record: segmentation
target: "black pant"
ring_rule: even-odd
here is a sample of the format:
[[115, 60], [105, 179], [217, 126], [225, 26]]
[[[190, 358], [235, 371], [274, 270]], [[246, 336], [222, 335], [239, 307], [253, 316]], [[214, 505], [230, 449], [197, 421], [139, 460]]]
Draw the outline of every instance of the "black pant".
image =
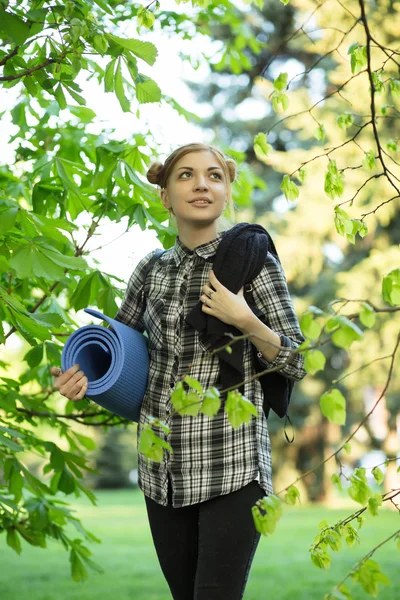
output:
[[171, 591], [174, 600], [238, 600], [242, 598], [252, 562], [260, 537], [255, 528], [251, 508], [265, 493], [255, 480], [238, 491], [197, 504], [180, 508], [172, 508], [170, 487], [168, 496], [169, 502], [168, 506], [162, 506], [145, 496], [146, 505], [153, 539], [160, 564]]

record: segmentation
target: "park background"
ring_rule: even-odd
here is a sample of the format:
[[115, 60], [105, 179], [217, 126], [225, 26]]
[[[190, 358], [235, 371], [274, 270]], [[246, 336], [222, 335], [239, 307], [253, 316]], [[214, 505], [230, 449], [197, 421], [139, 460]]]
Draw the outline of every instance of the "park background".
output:
[[[188, 120], [165, 102], [142, 104], [139, 113], [123, 112], [116, 95], [99, 93], [99, 82], [78, 77], [88, 107], [96, 114], [84, 128], [93, 136], [130, 141], [151, 131], [154, 139], [152, 158], [165, 157], [176, 146], [193, 141], [212, 143], [231, 153], [241, 165], [239, 183], [235, 191], [236, 221], [259, 222], [272, 234], [280, 254], [298, 316], [311, 305], [324, 309], [332, 298], [367, 298], [380, 305], [381, 275], [400, 265], [398, 212], [395, 201], [381, 208], [369, 223], [370, 233], [352, 243], [334, 228], [331, 202], [323, 193], [323, 173], [318, 163], [311, 163], [299, 197], [289, 199], [281, 187], [282, 173], [294, 171], [300, 162], [323, 151], [326, 135], [331, 146], [343, 144], [345, 128], [337, 121], [344, 112], [339, 100], [320, 102], [318, 120], [325, 125], [310, 125], [306, 107], [321, 100], [340, 82], [349, 60], [337, 51], [311, 69], [318, 57], [335, 45], [329, 37], [329, 7], [309, 20], [310, 33], [281, 48], [283, 41], [315, 7], [313, 3], [297, 2], [288, 7], [272, 0], [260, 6], [237, 4], [231, 21], [206, 23], [207, 6], [199, 17], [199, 8], [164, 1], [157, 13], [184, 15], [195, 29], [187, 39], [155, 21], [151, 30], [139, 26], [140, 39], [152, 41], [160, 51], [154, 66], [141, 69], [158, 82], [163, 94], [174, 97], [185, 109], [201, 118]], [[4, 597], [12, 599], [27, 591], [34, 598], [105, 598], [114, 591], [121, 598], [169, 598], [167, 588], [160, 573], [147, 524], [142, 496], [135, 486], [136, 451], [135, 427], [93, 427], [74, 423], [76, 432], [94, 441], [87, 443], [88, 464], [100, 472], [85, 474], [85, 484], [97, 494], [98, 506], [94, 508], [86, 498], [67, 498], [87, 528], [102, 540], [102, 545], [93, 547], [94, 559], [105, 569], [105, 574], [90, 573], [89, 580], [78, 585], [70, 579], [65, 550], [50, 539], [47, 552], [22, 541], [23, 552], [17, 557], [0, 537], [2, 572], [0, 576]], [[357, 504], [348, 497], [346, 479], [356, 467], [367, 467], [369, 485], [376, 492], [380, 489], [370, 470], [379, 463], [384, 474], [383, 491], [399, 488], [397, 461], [382, 465], [387, 458], [394, 459], [399, 452], [399, 367], [392, 374], [391, 385], [370, 417], [337, 462], [331, 461], [297, 483], [302, 505], [287, 506], [274, 534], [262, 539], [245, 596], [249, 599], [273, 594], [279, 598], [320, 598], [349, 572], [353, 564], [391, 532], [399, 511], [388, 502], [360, 533], [363, 542], [334, 555], [330, 571], [316, 570], [307, 552], [317, 533], [316, 525], [325, 518], [331, 524], [357, 510]], [[278, 491], [327, 458], [356, 427], [379, 398], [386, 383], [387, 370], [379, 361], [345, 379], [340, 387], [347, 400], [347, 419], [344, 427], [327, 419], [320, 410], [319, 396], [346, 372], [393, 351], [399, 317], [384, 314], [351, 351], [331, 345], [325, 348], [326, 368], [310, 375], [296, 387], [290, 412], [295, 428], [295, 441], [291, 446], [284, 440], [282, 422], [273, 416], [269, 419], [273, 451], [274, 486]], [[138, 261], [155, 247], [169, 247], [174, 235], [152, 224], [145, 230], [133, 222], [125, 234], [128, 217], [117, 219], [104, 218], [89, 244], [90, 265], [121, 278], [121, 290]], [[21, 125], [15, 107], [22, 91], [16, 87], [4, 90], [0, 99], [2, 162], [7, 168], [17, 159], [13, 173], [23, 177], [25, 158], [19, 140], [9, 141]], [[267, 134], [275, 152], [256, 155], [254, 136], [269, 129], [278, 119], [271, 105], [272, 82], [284, 71], [294, 82], [290, 96], [290, 113], [304, 113]], [[24, 358], [31, 347], [21, 336], [11, 335], [1, 352], [0, 359], [10, 364], [0, 374], [16, 380], [27, 370]], [[390, 45], [399, 26], [399, 3], [383, 3], [382, 11], [371, 5], [370, 19]], [[400, 584], [396, 548], [385, 546], [379, 552], [379, 564], [393, 584], [380, 590], [381, 598], [395, 598], [395, 588]], [[49, 127], [69, 129], [71, 140], [82, 125], [65, 109], [53, 112]], [[346, 102], [354, 113], [362, 114], [368, 97], [356, 82], [346, 89]], [[385, 184], [377, 177], [361, 195], [360, 207], [373, 206], [386, 192]], [[53, 426], [43, 421], [35, 427], [35, 433], [67, 450], [68, 446]], [[40, 479], [45, 459], [30, 451], [19, 454], [19, 459]], [[341, 148], [341, 162], [349, 166], [358, 163], [358, 148], [350, 143]], [[76, 215], [76, 242], [82, 241], [92, 218], [85, 212]], [[137, 20], [133, 18], [120, 24], [117, 35], [128, 38], [137, 36]], [[91, 322], [83, 313], [71, 307], [70, 313], [76, 325]], [[354, 195], [362, 183], [356, 176], [345, 187], [348, 198]], [[348, 16], [345, 11], [338, 13], [335, 28], [346, 27]], [[344, 483], [341, 491], [331, 478], [340, 469]], [[244, 48], [238, 37], [250, 33], [255, 41]], [[392, 122], [388, 119], [386, 135], [393, 143]], [[355, 588], [353, 598], [364, 598], [366, 593]], [[63, 406], [63, 399], [53, 398], [55, 410]], [[365, 140], [367, 151], [374, 140]], [[108, 60], [99, 58], [104, 69]], [[167, 214], [161, 224], [168, 226]]]

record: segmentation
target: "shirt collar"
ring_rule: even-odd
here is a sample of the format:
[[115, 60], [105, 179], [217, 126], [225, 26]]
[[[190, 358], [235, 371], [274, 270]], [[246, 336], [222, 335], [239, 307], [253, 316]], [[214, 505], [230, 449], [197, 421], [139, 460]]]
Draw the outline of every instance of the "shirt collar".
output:
[[224, 232], [218, 233], [216, 238], [208, 242], [195, 247], [194, 249], [190, 249], [182, 243], [178, 235], [176, 238], [175, 244], [172, 250], [172, 254], [178, 267], [182, 260], [188, 258], [194, 254], [196, 254], [206, 259], [213, 255], [216, 251]]

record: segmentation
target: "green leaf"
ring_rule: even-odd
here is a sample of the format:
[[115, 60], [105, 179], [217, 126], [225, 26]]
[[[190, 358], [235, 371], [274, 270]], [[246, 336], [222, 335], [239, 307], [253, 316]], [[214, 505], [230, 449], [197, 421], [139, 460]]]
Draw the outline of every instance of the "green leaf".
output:
[[65, 84], [65, 88], [66, 88], [68, 92], [75, 101], [80, 105], [86, 105], [86, 101], [82, 96], [72, 89], [69, 85]]
[[203, 388], [200, 382], [197, 380], [187, 375], [185, 375], [185, 377], [183, 379], [184, 382], [191, 387], [196, 390], [201, 394], [203, 394]]
[[325, 129], [323, 124], [320, 124], [316, 130], [315, 129], [314, 137], [319, 141], [324, 141], [326, 137], [326, 134]]
[[6, 541], [7, 545], [17, 552], [18, 556], [22, 551], [21, 542], [19, 538], [18, 534], [15, 528], [11, 528], [7, 529], [7, 536]]
[[60, 314], [56, 313], [52, 313], [48, 312], [49, 313], [30, 313], [31, 318], [35, 320], [39, 324], [49, 327], [49, 328], [54, 327], [60, 327], [64, 322], [64, 320]]
[[345, 451], [347, 455], [350, 455], [351, 451], [351, 447], [350, 442], [349, 444], [348, 442], [343, 445], [343, 450]]
[[366, 469], [362, 467], [355, 470], [355, 472], [351, 475], [350, 479], [351, 485], [348, 489], [349, 496], [355, 501], [363, 505], [367, 504], [368, 499], [372, 494], [367, 482], [366, 473]]
[[67, 105], [66, 99], [61, 85], [61, 82], [57, 87], [54, 92], [54, 95], [61, 109], [66, 109]]
[[95, 273], [91, 273], [81, 278], [80, 278], [79, 282], [70, 298], [70, 302], [76, 311], [80, 310], [87, 307], [91, 303], [91, 299], [94, 299], [98, 293], [99, 289], [99, 281]]
[[366, 46], [360, 46], [358, 42], [354, 42], [348, 49], [348, 53], [351, 57], [351, 70], [353, 74], [359, 73], [367, 64], [367, 50]]
[[363, 167], [367, 170], [372, 170], [375, 166], [376, 164], [375, 155], [374, 151], [370, 150], [365, 154], [365, 157], [362, 163]]
[[72, 493], [75, 489], [75, 480], [73, 476], [69, 470], [65, 465], [62, 470], [60, 478], [58, 482], [58, 489], [68, 495]]
[[271, 95], [272, 102], [272, 106], [275, 113], [277, 113], [279, 109], [279, 105], [281, 106], [283, 111], [287, 110], [287, 109], [289, 105], [289, 99], [287, 95], [283, 93], [276, 90], [274, 90], [274, 91]]
[[210, 418], [212, 418], [217, 414], [219, 410], [221, 405], [220, 394], [219, 390], [214, 387], [209, 390], [208, 389], [206, 393], [202, 404], [200, 410], [202, 413]]
[[19, 452], [24, 450], [24, 447], [18, 443], [10, 439], [4, 435], [0, 432], [0, 446], [4, 446], [8, 448], [14, 452]]
[[201, 398], [197, 392], [193, 391], [189, 391], [185, 396], [185, 400], [184, 405], [179, 411], [180, 416], [186, 415], [193, 416], [193, 417], [197, 416], [201, 407]]
[[122, 74], [121, 67], [121, 59], [119, 59], [117, 68], [115, 76], [115, 93], [123, 111], [124, 112], [130, 112], [130, 103], [126, 97], [124, 91]]
[[318, 568], [328, 570], [331, 564], [331, 558], [329, 554], [325, 551], [324, 551], [319, 548], [311, 550], [311, 559], [312, 561]]
[[158, 51], [155, 45], [149, 42], [145, 42], [135, 39], [126, 39], [115, 36], [114, 35], [106, 34], [106, 37], [110, 39], [115, 43], [126, 49], [131, 51], [134, 55], [142, 59], [147, 63], [152, 66], [154, 63], [158, 54]]
[[86, 269], [87, 267], [86, 261], [81, 257], [72, 256], [62, 253], [55, 249], [50, 248], [47, 244], [42, 243], [40, 248], [42, 253], [46, 255], [51, 261], [61, 267], [70, 269], [76, 271], [80, 271]]
[[333, 551], [339, 551], [341, 548], [342, 544], [341, 540], [341, 536], [335, 531], [332, 528], [328, 530], [328, 531], [324, 536], [324, 540], [330, 547]]
[[373, 516], [378, 516], [378, 511], [380, 506], [382, 506], [382, 501], [383, 503], [382, 496], [379, 494], [375, 494], [369, 498], [368, 501], [368, 512]]
[[281, 91], [287, 87], [288, 73], [283, 72], [285, 73], [280, 73], [280, 74], [274, 81], [274, 88], [279, 91]]
[[77, 552], [73, 548], [70, 553], [71, 572], [73, 580], [77, 582], [82, 582], [88, 579], [88, 574], [87, 570]]
[[400, 95], [400, 79], [395, 79], [391, 78], [389, 84], [390, 90], [393, 96], [397, 96]]
[[163, 440], [158, 436], [155, 433], [150, 426], [147, 425], [143, 427], [140, 435], [139, 446], [139, 452], [143, 453], [147, 458], [156, 462], [161, 462], [163, 459], [163, 449], [165, 449], [172, 453], [172, 448], [169, 443]]
[[0, 212], [0, 235], [3, 235], [10, 229], [14, 226], [19, 208], [17, 207], [6, 208]]
[[340, 425], [344, 425], [346, 421], [346, 401], [344, 397], [341, 392], [337, 389], [332, 389], [331, 391], [323, 394], [320, 399], [320, 406], [322, 414], [331, 422]]
[[14, 14], [4, 10], [3, 6], [0, 6], [0, 29], [4, 31], [17, 45], [22, 45], [30, 36], [30, 30], [28, 25], [21, 19]]
[[325, 176], [325, 180], [324, 189], [327, 195], [332, 199], [336, 197], [340, 197], [343, 193], [344, 189], [344, 172], [337, 169], [336, 162], [335, 160], [329, 160], [328, 170]]
[[248, 424], [251, 420], [251, 416], [257, 417], [258, 415], [256, 406], [237, 391], [235, 390], [228, 392], [227, 398], [225, 406], [225, 412], [227, 413], [229, 422], [234, 429], [238, 428], [243, 424]]
[[376, 466], [372, 469], [372, 473], [374, 477], [378, 484], [379, 486], [383, 481], [384, 479], [384, 475], [381, 469], [377, 466]]
[[17, 467], [13, 466], [9, 482], [9, 487], [10, 493], [14, 494], [15, 502], [19, 502], [22, 496], [22, 490], [24, 483], [23, 477]]
[[105, 92], [114, 92], [115, 81], [114, 76], [115, 65], [117, 58], [113, 58], [107, 65], [105, 71], [105, 76], [104, 80], [105, 84]]
[[284, 175], [280, 188], [283, 192], [287, 200], [292, 201], [296, 200], [298, 198], [299, 194], [299, 190], [296, 184], [292, 181], [291, 181], [289, 176], [288, 175]]
[[290, 505], [295, 505], [296, 501], [298, 497], [300, 501], [300, 493], [297, 487], [293, 485], [291, 485], [288, 489], [285, 495], [285, 502]]
[[301, 183], [304, 184], [304, 181], [305, 183], [307, 173], [305, 169], [304, 168], [300, 168], [298, 172], [298, 177]]
[[338, 474], [334, 473], [333, 475], [332, 473], [331, 479], [332, 483], [341, 491], [343, 490], [343, 488], [340, 476]]
[[258, 160], [263, 161], [267, 158], [268, 154], [272, 151], [272, 146], [267, 143], [267, 136], [261, 132], [256, 135], [254, 139], [253, 148]]
[[96, 113], [91, 109], [87, 107], [81, 106], [73, 106], [69, 105], [68, 108], [70, 113], [77, 117], [82, 123], [87, 124], [92, 122], [96, 116]]
[[74, 434], [75, 438], [79, 441], [82, 446], [88, 450], [95, 450], [97, 446], [95, 440], [90, 437], [74, 432]]
[[344, 316], [340, 316], [335, 318], [335, 323], [339, 324], [340, 328], [332, 334], [332, 340], [335, 345], [342, 348], [347, 349], [351, 346], [354, 341], [357, 341], [362, 339], [364, 335], [362, 330], [348, 319]]
[[157, 83], [151, 78], [139, 73], [135, 80], [136, 88], [136, 96], [139, 103], [144, 104], [144, 103], [159, 102], [161, 99], [161, 91]]
[[144, 26], [147, 28], [152, 29], [150, 28], [154, 25], [155, 17], [154, 13], [146, 9], [145, 7], [141, 6], [138, 10], [137, 17], [139, 26]]
[[305, 337], [315, 341], [319, 336], [321, 332], [321, 326], [318, 322], [314, 320], [314, 315], [309, 312], [305, 312], [301, 318], [300, 324], [303, 333]]
[[306, 352], [305, 357], [305, 369], [309, 374], [313, 375], [317, 372], [324, 369], [326, 361], [324, 354], [318, 350], [310, 351]]
[[364, 326], [369, 328], [373, 327], [376, 321], [376, 314], [372, 307], [368, 304], [366, 303], [362, 303], [362, 309], [360, 312], [360, 320]]
[[38, 345], [29, 350], [25, 355], [23, 359], [27, 362], [30, 367], [30, 368], [34, 368], [38, 366], [41, 362], [43, 358], [43, 353], [44, 349], [43, 344], [38, 344]]
[[101, 8], [107, 13], [110, 15], [114, 15], [112, 8], [106, 0], [93, 0], [93, 2], [99, 6]]
[[358, 534], [356, 530], [350, 525], [352, 524], [346, 524], [345, 529], [346, 532], [344, 538], [345, 536], [345, 541], [348, 547], [352, 547], [356, 542], [359, 543], [360, 539]]
[[389, 151], [397, 152], [398, 148], [397, 142], [395, 140], [391, 139], [387, 141], [386, 148]]
[[[50, 465], [54, 471], [63, 471], [65, 464], [64, 454], [56, 445], [50, 455]], [[68, 479], [69, 473], [67, 469], [66, 470], [67, 474], [65, 479]], [[72, 491], [76, 488], [73, 484]], [[61, 489], [60, 486], [60, 481], [59, 484], [59, 489]], [[62, 483], [64, 486], [64, 481]], [[66, 485], [68, 486], [68, 482]], [[72, 480], [73, 482], [73, 477]], [[68, 493], [70, 492], [65, 492]]]
[[336, 117], [336, 120], [340, 128], [345, 129], [349, 127], [353, 124], [354, 120], [353, 114], [348, 112], [346, 112]]
[[395, 269], [390, 272], [383, 278], [382, 285], [382, 294], [383, 300], [393, 306], [400, 305], [400, 269]]
[[27, 339], [31, 345], [35, 345], [29, 338], [39, 339], [39, 340], [43, 341], [51, 338], [51, 332], [45, 327], [35, 322], [35, 321], [32, 317], [24, 315], [20, 313], [14, 312], [13, 316], [14, 316], [16, 323], [17, 329], [19, 329], [22, 334], [27, 337]]

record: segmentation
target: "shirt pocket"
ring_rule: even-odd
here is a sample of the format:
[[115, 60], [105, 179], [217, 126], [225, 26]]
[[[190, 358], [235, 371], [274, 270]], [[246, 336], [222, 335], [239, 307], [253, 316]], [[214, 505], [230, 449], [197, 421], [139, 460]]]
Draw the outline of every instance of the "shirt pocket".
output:
[[149, 297], [146, 302], [146, 307], [144, 312], [143, 319], [148, 337], [148, 345], [150, 350], [160, 350], [164, 344], [163, 321], [163, 315], [166, 301], [162, 298], [153, 298]]

